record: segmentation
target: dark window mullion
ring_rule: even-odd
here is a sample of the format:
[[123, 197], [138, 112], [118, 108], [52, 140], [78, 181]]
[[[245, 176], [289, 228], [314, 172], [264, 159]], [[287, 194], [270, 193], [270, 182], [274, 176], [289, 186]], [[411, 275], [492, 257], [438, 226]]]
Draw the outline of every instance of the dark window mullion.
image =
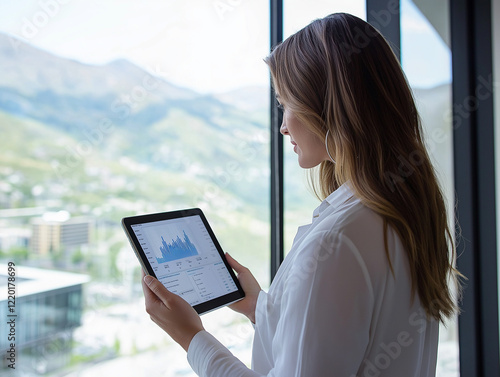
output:
[[[480, 272], [478, 276], [481, 282], [480, 295], [481, 302], [479, 311], [483, 337], [482, 342], [483, 349], [481, 362], [484, 367], [484, 376], [500, 376], [499, 357], [499, 347], [497, 263], [496, 212], [495, 158], [494, 115], [493, 89], [488, 87], [490, 82], [493, 86], [492, 30], [491, 13], [492, 1], [472, 1], [474, 8], [473, 14], [475, 27], [474, 36], [475, 51], [473, 95], [478, 104], [478, 109], [476, 113], [477, 149], [478, 190], [479, 222], [478, 227], [481, 250], [479, 264]], [[477, 91], [480, 86], [483, 90]]]
[[[284, 219], [283, 168], [283, 137], [279, 131], [282, 120], [282, 114], [275, 104], [275, 98], [273, 90], [271, 90], [270, 104], [271, 126], [271, 199], [270, 201], [271, 207], [271, 281], [272, 281], [284, 257]], [[270, 47], [272, 48], [283, 40], [283, 0], [270, 0]]]
[[[457, 251], [460, 256], [457, 262], [458, 268], [468, 279], [461, 306], [463, 312], [459, 318], [459, 335], [460, 373], [461, 377], [482, 376], [480, 361], [480, 340], [478, 308], [476, 304], [479, 300], [479, 293], [476, 281], [479, 273], [477, 261], [474, 255], [479, 245], [477, 238], [477, 200], [476, 184], [477, 180], [475, 166], [477, 166], [476, 157], [476, 146], [471, 117], [464, 118], [455, 112], [453, 122], [454, 156], [454, 170], [455, 190], [457, 199], [456, 214], [460, 227], [457, 231]], [[473, 75], [471, 50], [469, 9], [466, 1], [457, 1], [450, 5], [450, 16], [453, 83], [453, 103], [457, 104], [471, 92], [471, 83], [470, 79]]]
[[499, 345], [496, 229], [494, 139], [491, 16], [491, 1], [457, 0], [450, 2], [453, 63], [453, 98], [454, 108], [453, 117], [455, 180], [458, 220], [461, 227], [459, 237], [463, 244], [459, 249], [462, 254], [458, 259], [458, 267], [467, 277], [462, 306], [463, 313], [459, 316], [460, 372], [462, 377], [474, 377], [499, 376]]
[[367, 21], [381, 32], [388, 41], [399, 60], [400, 60], [401, 41], [400, 20], [400, 5], [399, 1], [393, 0], [366, 0], [366, 9]]

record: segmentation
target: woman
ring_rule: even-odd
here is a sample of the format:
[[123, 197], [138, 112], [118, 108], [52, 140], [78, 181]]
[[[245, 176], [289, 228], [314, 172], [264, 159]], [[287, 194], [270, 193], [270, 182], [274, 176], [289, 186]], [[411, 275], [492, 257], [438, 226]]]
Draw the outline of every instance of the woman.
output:
[[313, 213], [312, 224], [299, 228], [291, 249], [267, 293], [263, 292], [249, 271], [228, 255], [228, 261], [237, 273], [247, 297], [230, 308], [246, 315], [255, 325], [252, 369], [248, 369], [204, 329], [198, 316], [183, 300], [167, 291], [156, 279], [146, 276], [143, 283], [147, 310], [153, 320], [187, 351], [190, 364], [199, 376], [357, 376], [422, 377], [435, 375], [439, 323], [454, 314], [456, 307], [452, 292], [456, 290], [458, 272], [452, 267], [455, 255], [442, 194], [423, 142], [421, 126], [412, 95], [399, 64], [384, 38], [371, 26], [359, 18], [346, 14], [334, 14], [310, 24], [277, 46], [266, 60], [270, 68], [277, 98], [284, 111], [281, 133], [289, 137], [302, 168], [317, 167], [312, 185], [323, 202]]

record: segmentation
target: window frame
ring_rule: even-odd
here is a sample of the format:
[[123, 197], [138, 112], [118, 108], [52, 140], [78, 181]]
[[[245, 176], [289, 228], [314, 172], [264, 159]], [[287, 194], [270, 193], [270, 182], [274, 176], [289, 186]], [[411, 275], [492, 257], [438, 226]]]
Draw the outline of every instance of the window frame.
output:
[[[493, 71], [492, 60], [492, 46], [491, 1], [456, 0], [450, 2], [452, 63], [453, 83], [453, 123], [454, 165], [457, 219], [459, 224], [457, 228], [458, 252], [457, 267], [467, 278], [461, 304], [462, 312], [458, 318], [459, 330], [460, 372], [462, 377], [500, 376], [499, 355], [497, 265], [495, 161], [493, 93], [485, 98], [479, 96], [477, 89]], [[469, 106], [468, 101], [473, 101], [473, 108], [464, 114], [462, 105]]]

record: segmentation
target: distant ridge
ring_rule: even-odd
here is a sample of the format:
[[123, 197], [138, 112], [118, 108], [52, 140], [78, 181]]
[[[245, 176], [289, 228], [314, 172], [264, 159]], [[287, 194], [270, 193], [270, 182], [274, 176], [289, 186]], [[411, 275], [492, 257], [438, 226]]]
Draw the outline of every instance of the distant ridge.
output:
[[[91, 94], [95, 96], [105, 96], [111, 92], [123, 90], [136, 85], [142, 81], [145, 76], [153, 75], [123, 58], [104, 65], [92, 65], [61, 57], [33, 46], [9, 35], [0, 33], [0, 67], [2, 71], [0, 78], [0, 87], [23, 87], [27, 95], [34, 90], [45, 90], [48, 84], [55, 91], [62, 94], [74, 95]], [[176, 98], [194, 98], [197, 94], [191, 90], [174, 86], [160, 77], [154, 77], [162, 82], [161, 94]]]
[[126, 60], [118, 60], [99, 66], [85, 64], [74, 60], [62, 58], [32, 46], [11, 36], [0, 33], [0, 109], [17, 116], [38, 120], [72, 133], [77, 128], [88, 128], [104, 117], [111, 118], [127, 126], [133, 123], [149, 124], [162, 118], [171, 106], [178, 102], [190, 101], [201, 96], [193, 91], [173, 85]]
[[61, 57], [33, 46], [13, 36], [0, 33], [0, 109], [15, 116], [37, 120], [71, 133], [78, 129], [90, 127], [104, 117], [111, 118], [128, 129], [138, 124], [147, 126], [164, 118], [170, 109], [180, 107], [191, 113], [198, 115], [217, 127], [217, 122], [210, 122], [211, 114], [222, 114], [232, 107], [247, 112], [263, 111], [267, 108], [269, 100], [268, 88], [262, 87], [241, 88], [227, 93], [211, 95], [202, 95], [192, 90], [171, 84], [157, 74], [162, 74], [161, 67], [152, 67], [147, 71], [125, 59], [118, 59], [103, 65], [92, 65]]
[[[131, 162], [167, 173], [189, 172], [206, 180], [215, 179], [220, 175], [224, 186], [244, 185], [240, 178], [227, 180], [227, 169], [233, 174], [236, 165], [239, 174], [247, 169], [242, 165], [253, 164], [268, 151], [263, 148], [268, 133], [265, 106], [261, 111], [250, 112], [235, 105], [234, 101], [221, 101], [213, 95], [199, 94], [189, 89], [178, 87], [126, 60], [119, 59], [104, 65], [91, 65], [54, 55], [4, 34], [0, 35], [0, 127], [7, 131], [9, 143], [3, 145], [0, 160], [9, 154], [9, 161], [17, 161], [12, 167], [22, 169], [21, 164], [43, 166], [64, 166], [65, 178], [70, 178], [71, 160], [85, 166], [87, 157], [111, 163], [125, 157]], [[238, 97], [251, 101], [260, 95], [242, 88]], [[243, 191], [253, 198], [259, 195], [255, 187], [245, 187]], [[34, 149], [40, 158], [32, 158], [28, 145], [37, 145]], [[226, 164], [235, 160], [240, 162], [227, 168]], [[32, 137], [32, 142], [25, 141]]]

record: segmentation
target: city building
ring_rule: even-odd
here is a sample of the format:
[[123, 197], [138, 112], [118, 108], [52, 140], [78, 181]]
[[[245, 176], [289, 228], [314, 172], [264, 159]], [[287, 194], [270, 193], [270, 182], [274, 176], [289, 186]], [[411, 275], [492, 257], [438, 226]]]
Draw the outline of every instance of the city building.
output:
[[22, 248], [27, 248], [31, 237], [31, 230], [20, 227], [8, 227], [6, 228], [0, 229], [0, 251], [6, 252], [13, 248], [17, 247]]
[[[83, 307], [83, 285], [90, 280], [87, 275], [19, 266], [12, 266], [10, 277], [16, 279], [9, 284], [9, 265], [0, 263], [0, 318], [4, 321], [13, 324], [3, 327], [9, 330], [0, 337], [0, 350], [1, 356], [0, 375], [8, 375], [8, 371], [19, 373], [14, 375], [31, 375], [35, 373], [45, 373], [69, 364], [72, 338], [74, 329], [80, 326]], [[15, 370], [8, 366], [14, 364]]]
[[63, 251], [71, 251], [89, 243], [93, 224], [93, 220], [85, 217], [77, 217], [71, 218], [68, 212], [64, 211], [58, 212], [49, 212], [40, 217], [35, 218], [31, 220], [32, 231], [32, 235], [30, 243], [30, 249], [35, 254], [43, 256], [47, 256], [54, 252]]

